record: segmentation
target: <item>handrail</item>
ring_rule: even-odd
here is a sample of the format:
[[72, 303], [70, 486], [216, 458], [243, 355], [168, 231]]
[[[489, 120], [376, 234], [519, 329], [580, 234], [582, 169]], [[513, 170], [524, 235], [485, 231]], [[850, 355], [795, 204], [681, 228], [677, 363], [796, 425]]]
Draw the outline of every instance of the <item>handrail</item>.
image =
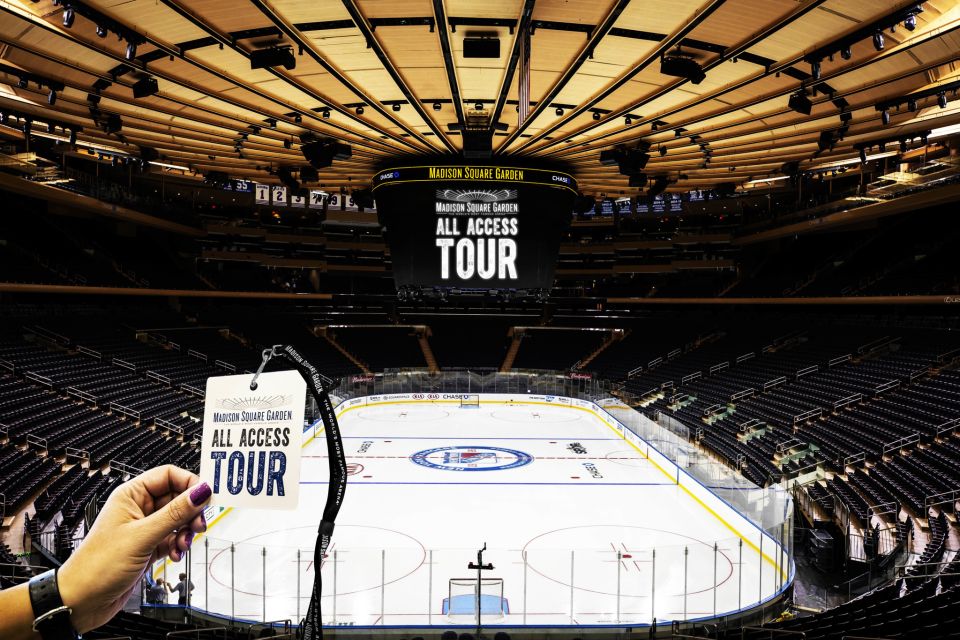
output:
[[807, 420], [814, 417], [821, 417], [823, 413], [823, 408], [818, 407], [794, 416], [793, 420], [793, 424], [795, 425], [802, 421]]
[[640, 365], [631, 370], [627, 372], [627, 379], [629, 379], [643, 371], [643, 367], [644, 366]]
[[179, 388], [181, 390], [201, 398], [205, 398], [205, 392], [197, 388], [185, 383], [181, 383]]
[[952, 431], [957, 428], [960, 424], [960, 415], [958, 417], [950, 420], [936, 427], [937, 431], [937, 436], [943, 435], [944, 433]]
[[800, 379], [802, 376], [817, 372], [819, 369], [819, 365], [812, 365], [805, 368], [798, 370], [795, 374], [796, 379]]
[[0, 359], [0, 368], [6, 369], [12, 373], [15, 373], [15, 365], [9, 361], [4, 359]]
[[131, 363], [119, 358], [114, 357], [111, 361], [113, 365], [127, 369], [136, 372], [136, 366]]
[[756, 357], [754, 352], [749, 352], [738, 356], [735, 360], [735, 364], [739, 364], [745, 361]]
[[120, 413], [127, 416], [138, 420], [141, 418], [141, 414], [139, 410], [132, 409], [120, 404], [112, 401], [109, 405], [109, 409], [114, 412]]
[[681, 378], [681, 384], [686, 384], [686, 383], [702, 377], [702, 371], [697, 371], [687, 375]]
[[711, 375], [724, 369], [729, 368], [730, 364], [728, 360], [714, 365], [709, 368], [709, 374]]
[[195, 358], [200, 360], [204, 362], [208, 362], [208, 356], [201, 352], [197, 351], [193, 349], [188, 349], [187, 355]]
[[860, 452], [849, 456], [844, 459], [844, 467], [853, 465], [853, 464], [865, 462], [866, 454], [865, 452]]
[[735, 393], [731, 395], [731, 401], [735, 401], [737, 400], [755, 395], [756, 391], [754, 388], [749, 388]]
[[945, 504], [951, 504], [960, 500], [960, 489], [954, 489], [948, 491], [926, 496], [924, 500], [925, 507], [935, 506]]
[[769, 389], [783, 384], [787, 382], [787, 378], [784, 376], [780, 376], [764, 383], [762, 387], [763, 391], [767, 391]]
[[52, 380], [48, 377], [42, 375], [32, 371], [29, 371], [24, 374], [24, 378], [48, 387], [52, 388], [53, 384]]
[[169, 387], [172, 386], [172, 380], [167, 376], [156, 372], [151, 370], [144, 371], [146, 377], [156, 381]]
[[84, 354], [99, 360], [102, 360], [102, 354], [95, 350], [85, 347], [86, 346], [76, 345], [76, 351], [80, 353]]
[[650, 369], [658, 365], [663, 362], [663, 357], [659, 357], [652, 360], [647, 364], [647, 368]]
[[222, 637], [227, 638], [227, 627], [209, 627], [207, 628], [200, 628], [177, 631], [170, 632], [166, 634], [166, 638], [172, 638], [189, 636], [191, 634], [195, 634], [217, 632], [222, 632]]
[[874, 394], [878, 394], [893, 388], [900, 387], [900, 380], [891, 380], [881, 384], [876, 387], [873, 392]]
[[845, 355], [834, 358], [828, 361], [827, 366], [831, 368], [837, 365], [850, 361], [852, 358], [852, 354], [845, 354]]
[[214, 365], [225, 369], [231, 372], [236, 372], [236, 366], [222, 360], [215, 360]]
[[885, 455], [891, 451], [898, 450], [909, 445], [918, 443], [920, 438], [919, 433], [915, 433], [913, 434], [885, 444], [882, 450], [883, 455]]
[[184, 429], [160, 417], [156, 417], [154, 420], [155, 425], [162, 428], [180, 435], [184, 435]]
[[77, 388], [73, 386], [69, 386], [63, 390], [69, 395], [90, 403], [96, 405], [98, 404], [98, 398], [90, 393]]
[[666, 355], [667, 359], [671, 359], [680, 355], [681, 355], [682, 352], [680, 348], [675, 348], [675, 349], [671, 351]]
[[[278, 624], [282, 624], [283, 635], [289, 634], [292, 626], [292, 621], [289, 619], [281, 619], [254, 623], [249, 627], [247, 636], [248, 640], [253, 640], [253, 631], [255, 628], [274, 629]], [[278, 636], [273, 636], [273, 638], [280, 637]]]
[[744, 631], [759, 631], [769, 633], [771, 638], [783, 636], [806, 638], [806, 633], [798, 631], [779, 629], [773, 629], [757, 626], [746, 626], [740, 628], [741, 633], [740, 638], [744, 638]]
[[862, 393], [855, 393], [840, 399], [833, 402], [833, 410], [835, 411], [843, 407], [856, 402], [862, 401]]

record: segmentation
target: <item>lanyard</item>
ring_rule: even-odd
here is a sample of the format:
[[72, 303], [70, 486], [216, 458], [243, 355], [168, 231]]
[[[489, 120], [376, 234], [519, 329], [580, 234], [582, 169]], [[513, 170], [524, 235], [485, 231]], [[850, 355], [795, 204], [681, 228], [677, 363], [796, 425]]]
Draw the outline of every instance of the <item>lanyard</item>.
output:
[[251, 383], [251, 390], [256, 389], [256, 380], [269, 360], [276, 357], [288, 361], [306, 381], [308, 390], [316, 401], [324, 427], [329, 463], [329, 481], [327, 497], [319, 527], [314, 556], [315, 579], [306, 616], [301, 622], [299, 633], [300, 640], [319, 640], [322, 636], [322, 626], [320, 609], [322, 584], [321, 567], [334, 529], [335, 521], [342, 503], [346, 487], [346, 464], [339, 426], [329, 394], [323, 384], [320, 372], [290, 345], [276, 345], [263, 351], [263, 360]]

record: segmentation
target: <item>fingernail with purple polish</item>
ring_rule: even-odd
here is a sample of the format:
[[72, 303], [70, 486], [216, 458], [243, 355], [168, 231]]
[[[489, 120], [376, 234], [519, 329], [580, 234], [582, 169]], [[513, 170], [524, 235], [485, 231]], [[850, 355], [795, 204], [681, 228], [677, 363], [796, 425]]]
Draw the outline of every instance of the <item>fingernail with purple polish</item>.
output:
[[195, 536], [194, 532], [190, 531], [186, 534], [185, 538], [185, 542], [187, 549], [190, 549]]
[[191, 502], [196, 506], [198, 506], [206, 502], [211, 496], [212, 492], [210, 487], [205, 481], [193, 489], [189, 496]]
[[200, 515], [203, 528], [204, 531], [208, 530], [207, 529], [207, 522], [205, 516], [203, 512], [202, 511]]

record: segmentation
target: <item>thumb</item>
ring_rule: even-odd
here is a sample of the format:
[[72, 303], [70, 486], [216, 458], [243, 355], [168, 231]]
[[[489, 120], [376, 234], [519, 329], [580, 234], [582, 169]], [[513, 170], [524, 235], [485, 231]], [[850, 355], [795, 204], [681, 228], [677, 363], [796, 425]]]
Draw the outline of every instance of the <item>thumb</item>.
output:
[[140, 526], [144, 528], [153, 540], [158, 541], [176, 529], [186, 526], [198, 515], [202, 512], [204, 504], [209, 501], [212, 493], [210, 486], [204, 482], [186, 490], [157, 511], [143, 519]]

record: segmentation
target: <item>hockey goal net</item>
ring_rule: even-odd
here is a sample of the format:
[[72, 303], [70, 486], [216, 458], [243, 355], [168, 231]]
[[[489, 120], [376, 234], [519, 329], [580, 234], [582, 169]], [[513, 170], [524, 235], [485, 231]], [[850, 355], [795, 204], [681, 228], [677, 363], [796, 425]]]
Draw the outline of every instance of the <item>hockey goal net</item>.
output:
[[507, 601], [504, 597], [504, 584], [502, 578], [484, 578], [480, 581], [478, 594], [478, 578], [454, 578], [449, 579], [448, 596], [443, 603], [443, 614], [450, 616], [464, 616], [476, 618], [477, 612], [477, 606], [479, 602], [481, 616], [501, 617], [510, 613]]
[[479, 408], [480, 404], [480, 399], [478, 394], [465, 394], [461, 396], [460, 405], [461, 408]]

